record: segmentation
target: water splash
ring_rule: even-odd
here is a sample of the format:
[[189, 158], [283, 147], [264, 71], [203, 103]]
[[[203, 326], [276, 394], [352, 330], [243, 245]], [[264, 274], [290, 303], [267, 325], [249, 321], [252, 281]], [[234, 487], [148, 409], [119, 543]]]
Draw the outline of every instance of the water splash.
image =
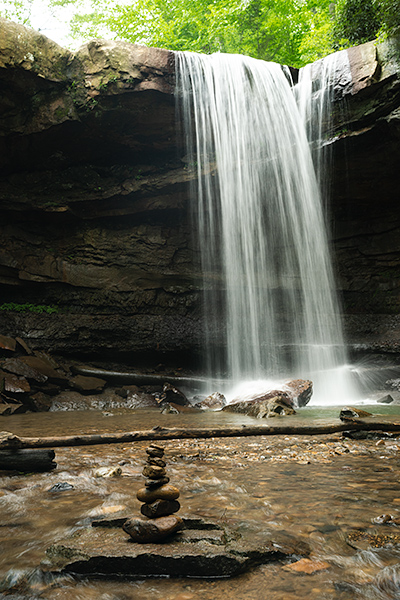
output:
[[233, 383], [245, 380], [296, 376], [313, 379], [318, 403], [348, 401], [351, 383], [344, 366], [347, 362], [319, 186], [303, 118], [307, 104], [304, 98], [297, 104], [291, 80], [282, 66], [238, 55], [177, 53], [177, 94], [180, 100], [190, 166], [197, 172], [195, 217], [197, 221], [204, 279], [207, 335], [206, 351], [210, 376], [218, 378], [225, 377]]

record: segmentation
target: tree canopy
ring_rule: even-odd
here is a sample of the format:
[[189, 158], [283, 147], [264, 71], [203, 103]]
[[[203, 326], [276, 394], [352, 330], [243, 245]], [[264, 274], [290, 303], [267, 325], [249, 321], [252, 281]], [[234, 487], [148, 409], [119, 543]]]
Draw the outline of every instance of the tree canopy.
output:
[[[239, 53], [298, 67], [322, 57], [336, 49], [371, 40], [384, 31], [391, 33], [398, 30], [400, 25], [400, 0], [294, 0], [79, 0], [47, 0], [48, 9], [54, 12], [69, 7], [72, 14], [69, 25], [72, 38], [83, 40], [99, 37], [125, 40], [151, 46], [208, 53], [219, 51], [233, 53]], [[29, 25], [31, 9], [36, 0], [0, 0], [0, 14]]]

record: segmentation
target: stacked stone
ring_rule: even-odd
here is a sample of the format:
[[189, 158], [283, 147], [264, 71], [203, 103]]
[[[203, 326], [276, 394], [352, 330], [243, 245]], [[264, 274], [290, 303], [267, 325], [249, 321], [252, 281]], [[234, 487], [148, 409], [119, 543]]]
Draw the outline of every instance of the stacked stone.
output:
[[124, 531], [130, 535], [133, 541], [140, 543], [154, 543], [158, 542], [182, 529], [184, 525], [183, 519], [174, 514], [181, 508], [178, 501], [179, 491], [176, 487], [169, 485], [169, 479], [166, 475], [166, 464], [164, 460], [164, 450], [161, 446], [151, 445], [146, 449], [147, 460], [142, 473], [146, 479], [144, 488], [139, 489], [137, 495], [138, 501], [143, 502], [140, 513], [149, 519], [134, 518], [128, 519], [123, 526]]
[[171, 515], [179, 511], [181, 505], [177, 500], [180, 494], [177, 488], [169, 484], [170, 479], [166, 474], [166, 464], [163, 459], [164, 455], [164, 450], [161, 446], [151, 445], [146, 450], [148, 457], [142, 473], [146, 478], [145, 487], [140, 489], [137, 493], [137, 499], [144, 503], [141, 507], [141, 513], [151, 519]]

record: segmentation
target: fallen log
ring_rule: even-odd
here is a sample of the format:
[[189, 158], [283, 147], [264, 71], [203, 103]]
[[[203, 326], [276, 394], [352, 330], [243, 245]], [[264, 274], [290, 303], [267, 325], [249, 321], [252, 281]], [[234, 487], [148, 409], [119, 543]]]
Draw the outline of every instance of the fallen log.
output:
[[0, 470], [9, 470], [23, 472], [43, 472], [53, 470], [58, 465], [52, 460], [55, 458], [55, 454], [54, 450], [42, 449], [28, 449], [18, 449], [0, 450]]
[[[75, 365], [71, 367], [71, 371], [75, 374], [94, 377], [98, 377], [117, 384], [123, 385], [134, 384], [139, 386], [144, 385], [162, 385], [166, 383], [177, 386], [190, 387], [197, 386], [201, 387], [209, 383], [208, 378], [166, 375], [150, 373], [146, 373], [126, 371], [114, 371], [83, 365]], [[219, 381], [222, 384], [227, 382]]]
[[314, 421], [310, 424], [294, 423], [292, 419], [290, 424], [284, 422], [271, 425], [244, 425], [240, 427], [210, 428], [171, 428], [155, 427], [150, 430], [127, 432], [95, 434], [81, 434], [69, 436], [43, 437], [28, 437], [20, 438], [10, 433], [4, 432], [0, 433], [0, 448], [18, 447], [23, 448], [38, 448], [94, 445], [143, 441], [186, 439], [202, 439], [231, 437], [285, 435], [321, 435], [347, 431], [358, 431], [362, 430], [400, 432], [400, 420], [391, 420], [379, 417], [370, 417], [361, 419], [351, 419], [345, 422], [338, 419], [328, 421], [324, 420]]

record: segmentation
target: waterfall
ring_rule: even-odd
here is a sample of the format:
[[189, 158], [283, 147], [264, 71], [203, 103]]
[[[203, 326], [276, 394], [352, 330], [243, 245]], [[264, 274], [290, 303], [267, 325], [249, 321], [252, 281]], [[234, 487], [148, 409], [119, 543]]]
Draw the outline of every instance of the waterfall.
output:
[[224, 377], [234, 384], [240, 381], [293, 376], [312, 379], [319, 403], [339, 403], [348, 398], [347, 360], [329, 250], [320, 190], [303, 116], [307, 114], [305, 96], [297, 103], [288, 71], [278, 65], [238, 55], [202, 55], [184, 52], [176, 55], [177, 92], [186, 141], [188, 168], [195, 172], [196, 186], [192, 191], [195, 201], [193, 212], [197, 223], [205, 293], [204, 299], [207, 334], [205, 350], [210, 377]]

